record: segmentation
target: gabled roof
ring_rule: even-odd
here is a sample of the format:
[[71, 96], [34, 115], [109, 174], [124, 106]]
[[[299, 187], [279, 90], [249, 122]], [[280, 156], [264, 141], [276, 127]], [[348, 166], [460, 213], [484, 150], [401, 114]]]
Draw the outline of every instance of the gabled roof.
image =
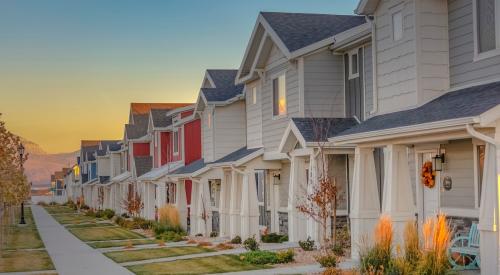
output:
[[184, 175], [193, 173], [202, 169], [206, 167], [207, 165], [207, 163], [205, 163], [204, 159], [200, 159], [198, 160], [193, 162], [188, 165], [184, 166], [169, 173], [169, 175]]
[[130, 107], [130, 111], [132, 115], [141, 114], [148, 114], [151, 109], [173, 109], [183, 107], [191, 104], [193, 103], [131, 103]]
[[168, 127], [168, 126], [172, 125], [172, 117], [167, 114], [172, 110], [166, 109], [151, 109], [151, 111], [150, 112], [153, 124], [153, 127], [160, 128]]
[[276, 33], [287, 48], [290, 53], [310, 45], [365, 23], [367, 22], [363, 16], [344, 15], [322, 14], [292, 13], [271, 12], [261, 12], [262, 15]]
[[231, 162], [235, 162], [245, 157], [250, 155], [255, 152], [259, 151], [262, 148], [256, 148], [248, 149], [247, 147], [243, 147], [217, 160], [210, 164], [218, 164]]
[[417, 108], [413, 109], [381, 115], [371, 118], [356, 126], [342, 132], [338, 135], [338, 139], [349, 139], [349, 136], [353, 136], [366, 133], [371, 135], [375, 132], [382, 134], [386, 131], [397, 128], [412, 127], [423, 124], [436, 123], [442, 121], [447, 121], [465, 118], [473, 118], [479, 116], [500, 104], [500, 81], [492, 83], [480, 85], [449, 92]]
[[112, 151], [113, 152], [121, 150], [122, 146], [120, 143], [115, 143], [117, 144], [110, 144], [108, 147], [109, 151]]
[[136, 174], [138, 178], [152, 169], [152, 157], [150, 156], [136, 156], [135, 155], [134, 160], [136, 170]]
[[137, 115], [133, 115], [134, 123], [135, 124], [126, 124], [125, 127], [126, 134], [128, 139], [137, 139], [142, 137], [146, 135], [147, 133], [149, 118], [149, 114], [135, 114]]
[[235, 85], [235, 80], [238, 70], [232, 69], [208, 69], [206, 72], [213, 82], [215, 86], [215, 88], [218, 88], [231, 87]]
[[234, 86], [219, 88], [202, 88], [201, 91], [204, 97], [208, 103], [217, 102], [224, 102], [234, 98], [242, 95], [243, 93], [244, 85], [238, 85], [236, 86], [232, 85]]

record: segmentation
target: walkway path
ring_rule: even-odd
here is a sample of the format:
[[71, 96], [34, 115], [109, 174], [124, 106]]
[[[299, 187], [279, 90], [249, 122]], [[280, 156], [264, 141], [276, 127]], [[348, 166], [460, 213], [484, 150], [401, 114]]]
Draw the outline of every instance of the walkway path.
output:
[[110, 259], [103, 255], [98, 251], [93, 249], [78, 239], [68, 231], [61, 225], [41, 207], [37, 205], [31, 205], [32, 212], [41, 237], [59, 275], [77, 275], [100, 274], [112, 275], [133, 274], [123, 267], [117, 264]]

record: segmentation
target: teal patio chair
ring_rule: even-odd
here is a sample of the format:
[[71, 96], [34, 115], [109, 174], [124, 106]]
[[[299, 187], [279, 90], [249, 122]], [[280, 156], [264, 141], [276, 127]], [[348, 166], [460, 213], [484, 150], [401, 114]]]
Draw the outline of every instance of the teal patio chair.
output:
[[478, 228], [476, 223], [473, 223], [468, 234], [469, 235], [462, 235], [456, 234], [454, 239], [451, 242], [449, 250], [449, 261], [452, 266], [454, 270], [464, 270], [479, 269], [480, 265], [480, 253], [479, 244], [480, 236]]

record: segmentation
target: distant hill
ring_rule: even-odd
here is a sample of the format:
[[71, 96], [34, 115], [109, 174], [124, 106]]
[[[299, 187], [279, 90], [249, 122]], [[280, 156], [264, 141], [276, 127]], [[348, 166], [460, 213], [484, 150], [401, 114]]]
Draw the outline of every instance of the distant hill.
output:
[[32, 182], [34, 187], [39, 187], [50, 186], [50, 176], [56, 171], [60, 170], [64, 167], [69, 167], [76, 163], [76, 152], [53, 154], [48, 154], [36, 143], [23, 139], [23, 143], [29, 156], [25, 164], [25, 171], [30, 182]]

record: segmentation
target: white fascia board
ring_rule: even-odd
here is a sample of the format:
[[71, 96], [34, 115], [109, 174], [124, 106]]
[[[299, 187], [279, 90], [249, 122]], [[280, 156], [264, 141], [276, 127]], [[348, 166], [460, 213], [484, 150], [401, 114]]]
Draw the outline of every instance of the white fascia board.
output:
[[241, 81], [241, 76], [242, 70], [246, 60], [248, 57], [249, 52], [252, 45], [252, 42], [256, 34], [258, 27], [260, 24], [259, 19], [257, 19], [250, 37], [249, 43], [247, 43], [247, 44], [244, 55], [243, 54], [243, 59], [238, 70], [236, 77], [236, 83], [239, 84], [243, 83], [242, 79]]
[[237, 166], [235, 167], [241, 166], [250, 161], [264, 154], [264, 150], [265, 149], [261, 148], [260, 149], [250, 154], [235, 161], [233, 161], [218, 163], [210, 164], [211, 168], [215, 168], [230, 167]]
[[289, 159], [287, 155], [283, 153], [281, 153], [277, 151], [273, 152], [264, 152], [263, 157], [263, 159], [267, 161], [276, 160], [285, 160]]
[[370, 23], [368, 22], [354, 28], [350, 29], [335, 36], [335, 41], [330, 47], [331, 50], [341, 50], [345, 48], [349, 48], [349, 47], [356, 43], [363, 44], [364, 41], [365, 45], [371, 37], [372, 27]]
[[360, 0], [360, 1], [357, 6], [357, 7], [354, 11], [354, 13], [361, 15], [370, 15], [374, 13], [380, 1], [381, 0]]
[[427, 123], [381, 130], [375, 131], [371, 131], [357, 134], [335, 137], [329, 139], [329, 141], [334, 143], [335, 146], [368, 142], [377, 141], [395, 138], [404, 137], [420, 134], [428, 134], [436, 131], [465, 129], [465, 125], [471, 123], [477, 123], [480, 121], [478, 117], [467, 117], [465, 118], [461, 118]]
[[259, 14], [258, 20], [262, 25], [266, 31], [268, 35], [272, 38], [273, 41], [288, 59], [290, 59], [291, 54], [287, 47], [286, 46], [274, 30], [261, 14]]
[[199, 93], [195, 106], [194, 111], [194, 113], [201, 112], [204, 110], [205, 106], [208, 106], [207, 101], [203, 94], [202, 90], [200, 88]]
[[225, 101], [212, 101], [208, 103], [211, 105], [213, 105], [217, 107], [221, 107], [226, 106], [238, 101], [245, 99], [243, 94], [239, 94], [241, 95], [238, 95]]
[[151, 139], [149, 138], [149, 134], [147, 134], [139, 138], [133, 139], [129, 139], [130, 142], [142, 142], [140, 143], [147, 142], [151, 142]]
[[494, 127], [494, 123], [498, 120], [500, 119], [500, 104], [492, 108], [480, 115], [480, 125], [484, 127]]
[[177, 108], [170, 111], [168, 111], [166, 115], [169, 116], [183, 112], [190, 110], [194, 110], [196, 106], [196, 103], [182, 107]]
[[213, 87], [216, 87], [215, 83], [208, 72], [208, 71], [209, 70], [205, 71], [205, 76], [202, 83], [202, 86], [204, 82], [206, 78], [207, 79], [208, 79], [210, 83]]
[[287, 153], [291, 151], [295, 148], [285, 148], [287, 142], [290, 135], [293, 134], [295, 138], [304, 149], [307, 145], [306, 141], [293, 121], [294, 120], [290, 120], [290, 121], [279, 144], [278, 151], [280, 153]]

